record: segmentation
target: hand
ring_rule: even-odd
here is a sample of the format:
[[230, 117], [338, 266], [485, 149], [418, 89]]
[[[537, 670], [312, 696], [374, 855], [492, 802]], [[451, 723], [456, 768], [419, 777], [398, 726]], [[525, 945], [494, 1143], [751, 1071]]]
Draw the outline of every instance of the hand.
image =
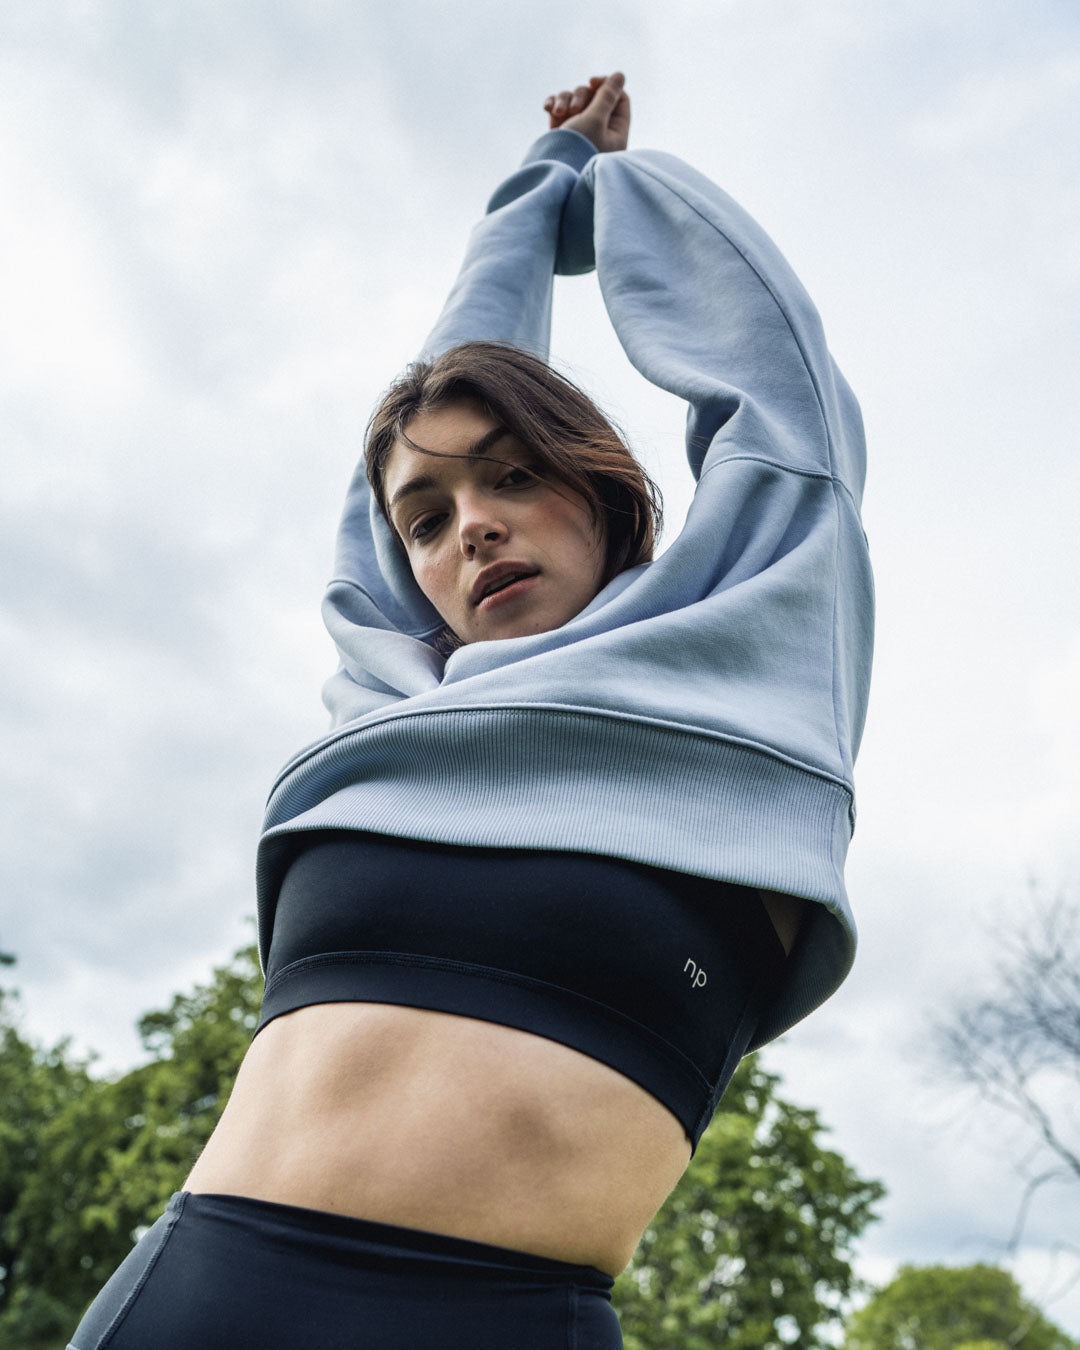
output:
[[627, 146], [630, 121], [630, 100], [624, 89], [625, 76], [618, 71], [606, 77], [592, 77], [588, 84], [547, 97], [543, 105], [550, 118], [550, 128], [569, 128], [587, 137], [600, 152], [623, 150]]

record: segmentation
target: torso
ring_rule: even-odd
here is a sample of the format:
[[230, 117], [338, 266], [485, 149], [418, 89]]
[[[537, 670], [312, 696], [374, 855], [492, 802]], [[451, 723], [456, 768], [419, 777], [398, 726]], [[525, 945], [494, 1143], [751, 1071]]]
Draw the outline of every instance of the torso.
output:
[[260, 1033], [247, 1054], [223, 1118], [185, 1185], [188, 1190], [242, 1195], [458, 1236], [599, 1268], [615, 1275], [626, 1265], [644, 1228], [685, 1169], [691, 1148], [676, 1117], [628, 1077], [559, 1043], [505, 1026], [450, 1014], [390, 1005], [351, 1003], [308, 1006], [275, 1020]]
[[[441, 1012], [371, 1002], [310, 1005], [279, 1017], [262, 1030], [247, 1053], [223, 1117], [187, 1181], [187, 1190], [241, 1195], [457, 1236], [618, 1273], [628, 1262], [647, 1224], [678, 1180], [690, 1159], [690, 1144], [676, 1116], [644, 1089], [612, 1068], [555, 1041], [498, 1024]], [[782, 897], [766, 905], [785, 947], [790, 948], [804, 902]]]

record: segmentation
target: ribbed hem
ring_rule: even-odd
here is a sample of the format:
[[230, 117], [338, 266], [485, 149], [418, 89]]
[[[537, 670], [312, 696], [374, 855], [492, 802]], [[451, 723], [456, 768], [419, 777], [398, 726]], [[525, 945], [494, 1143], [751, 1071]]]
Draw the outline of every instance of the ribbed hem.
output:
[[778, 1001], [765, 1010], [751, 1049], [776, 1037], [822, 1002], [840, 985], [854, 958], [855, 930], [844, 886], [843, 867], [851, 831], [851, 795], [844, 784], [759, 748], [651, 722], [559, 708], [454, 709], [392, 717], [333, 736], [293, 762], [269, 800], [258, 865], [260, 939], [264, 963], [280, 879], [288, 859], [288, 836], [299, 830], [349, 828], [450, 844], [564, 850], [613, 856], [695, 875], [806, 897], [825, 907], [805, 925], [789, 965], [790, 982]]
[[596, 147], [585, 136], [570, 128], [557, 128], [544, 133], [530, 146], [522, 161], [523, 166], [541, 160], [555, 160], [565, 164], [580, 173], [591, 158], [598, 153]]

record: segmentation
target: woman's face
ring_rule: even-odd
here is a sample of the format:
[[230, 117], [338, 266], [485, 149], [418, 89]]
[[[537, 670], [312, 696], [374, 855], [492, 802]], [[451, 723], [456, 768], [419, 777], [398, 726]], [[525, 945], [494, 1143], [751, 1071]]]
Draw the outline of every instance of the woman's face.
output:
[[439, 455], [417, 453], [399, 440], [389, 454], [384, 473], [384, 489], [390, 520], [404, 544], [416, 582], [451, 629], [464, 642], [529, 635], [556, 629], [580, 612], [598, 593], [605, 562], [603, 538], [593, 525], [585, 499], [561, 483], [543, 481], [530, 472], [530, 453], [511, 433], [501, 428], [477, 403], [462, 400], [434, 412], [419, 414], [404, 428], [411, 441]]

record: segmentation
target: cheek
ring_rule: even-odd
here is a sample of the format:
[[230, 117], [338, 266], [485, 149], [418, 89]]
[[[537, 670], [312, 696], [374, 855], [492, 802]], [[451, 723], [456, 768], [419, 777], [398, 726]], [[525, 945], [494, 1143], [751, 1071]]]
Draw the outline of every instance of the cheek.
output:
[[598, 579], [606, 567], [606, 537], [603, 529], [596, 526], [591, 519], [587, 518], [580, 528], [581, 547], [591, 569]]
[[545, 530], [552, 537], [560, 537], [581, 553], [591, 557], [596, 553], [604, 553], [603, 531], [594, 521], [587, 504], [582, 498], [557, 504], [552, 511]]
[[410, 567], [417, 585], [444, 618], [448, 618], [445, 610], [453, 595], [453, 579], [450, 568], [445, 560], [429, 553], [425, 553], [417, 557], [410, 558]]

